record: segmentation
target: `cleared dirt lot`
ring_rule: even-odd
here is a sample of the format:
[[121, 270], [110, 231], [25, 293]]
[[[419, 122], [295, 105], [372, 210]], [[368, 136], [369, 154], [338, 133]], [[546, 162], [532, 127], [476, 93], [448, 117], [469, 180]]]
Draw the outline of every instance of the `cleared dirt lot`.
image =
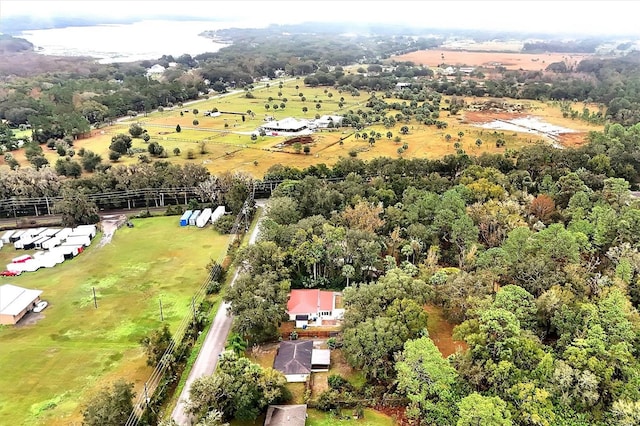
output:
[[403, 55], [392, 58], [397, 61], [408, 61], [429, 66], [437, 66], [444, 63], [455, 66], [478, 66], [493, 68], [497, 66], [501, 66], [511, 70], [523, 70], [534, 71], [543, 70], [550, 64], [556, 62], [566, 61], [568, 65], [576, 65], [581, 61], [594, 55], [579, 53], [541, 53], [537, 54], [525, 53], [493, 52], [485, 52], [454, 50], [435, 49], [431, 50], [425, 50], [408, 53]]

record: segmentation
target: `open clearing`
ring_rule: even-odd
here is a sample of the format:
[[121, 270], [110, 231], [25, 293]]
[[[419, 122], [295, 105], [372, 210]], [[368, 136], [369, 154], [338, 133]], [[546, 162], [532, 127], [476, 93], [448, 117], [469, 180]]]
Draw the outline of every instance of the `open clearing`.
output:
[[[78, 257], [53, 268], [2, 279], [5, 283], [44, 290], [42, 298], [51, 303], [35, 324], [19, 327], [0, 327], [0, 425], [66, 425], [81, 421], [81, 407], [90, 395], [109, 382], [122, 377], [135, 383], [137, 394], [150, 371], [139, 343], [142, 337], [160, 326], [159, 300], [162, 300], [164, 318], [174, 329], [190, 309], [189, 302], [195, 290], [201, 286], [207, 274], [204, 265], [226, 251], [229, 236], [221, 236], [210, 228], [179, 228], [177, 216], [133, 220], [134, 228], [121, 227], [115, 234], [111, 243], [98, 249], [97, 244], [103, 234], [98, 233], [92, 245]], [[0, 252], [0, 265], [5, 264], [22, 252], [5, 245]], [[96, 288], [98, 308], [94, 308], [91, 290]]]
[[[517, 149], [540, 140], [553, 143], [548, 137], [524, 132], [510, 132], [481, 129], [477, 124], [493, 120], [496, 113], [485, 111], [463, 111], [452, 117], [442, 110], [440, 119], [449, 125], [445, 130], [412, 121], [406, 124], [410, 130], [407, 135], [401, 135], [400, 129], [404, 124], [397, 123], [394, 128], [386, 128], [381, 124], [375, 124], [362, 130], [368, 132], [374, 130], [383, 136], [371, 147], [366, 138], [355, 139], [352, 127], [314, 133], [310, 154], [297, 154], [292, 147], [277, 148], [287, 137], [281, 136], [266, 136], [251, 140], [251, 135], [263, 122], [267, 115], [279, 120], [287, 117], [312, 118], [317, 114], [338, 115], [364, 108], [370, 94], [362, 92], [359, 97], [330, 88], [305, 86], [300, 79], [283, 82], [283, 89], [278, 88], [278, 81], [272, 81], [269, 87], [261, 86], [252, 91], [253, 98], [247, 98], [244, 92], [200, 101], [185, 107], [142, 115], [93, 132], [93, 136], [74, 142], [76, 153], [81, 147], [98, 153], [108, 163], [108, 148], [112, 137], [119, 133], [127, 133], [130, 124], [136, 122], [146, 128], [152, 140], [160, 143], [169, 155], [165, 160], [180, 164], [191, 162], [203, 165], [213, 174], [225, 172], [244, 172], [260, 179], [273, 164], [284, 164], [300, 168], [322, 163], [331, 166], [354, 151], [359, 159], [368, 160], [379, 157], [399, 158], [398, 149], [406, 143], [408, 147], [401, 155], [405, 158], [438, 158], [456, 152], [455, 141], [470, 155], [479, 155], [485, 152], [502, 152], [506, 149]], [[575, 132], [559, 135], [562, 143], [571, 146], [582, 144], [588, 131], [600, 131], [603, 127], [563, 117], [558, 103], [520, 100], [525, 109], [516, 115], [521, 117], [532, 116], [551, 124], [571, 129]], [[131, 157], [125, 156], [120, 160], [121, 165], [139, 162], [137, 153]], [[53, 166], [57, 160], [58, 154], [45, 148], [45, 155]], [[147, 145], [140, 139], [133, 139], [133, 148], [146, 151]], [[23, 150], [14, 152], [15, 158], [25, 166], [27, 162]], [[225, 112], [217, 117], [204, 116], [204, 111], [214, 109]], [[488, 98], [470, 98], [464, 98], [467, 104], [487, 101]], [[497, 148], [495, 143], [498, 138], [505, 140], [505, 147]], [[581, 102], [571, 106], [580, 112], [584, 106]], [[273, 105], [281, 105], [286, 97], [286, 107], [274, 110]], [[243, 116], [227, 112], [245, 113], [250, 110], [255, 114]], [[458, 141], [456, 135], [461, 132], [467, 135]], [[395, 136], [401, 136], [401, 143], [393, 142]], [[181, 151], [177, 157], [173, 152], [175, 147]], [[385, 134], [390, 131], [394, 134], [390, 140]], [[181, 125], [182, 131], [176, 132], [176, 124]], [[475, 144], [477, 139], [482, 139], [481, 147]], [[338, 104], [342, 97], [344, 104], [341, 109]], [[195, 118], [200, 122], [197, 126], [192, 125]], [[511, 103], [517, 102], [512, 100], [499, 100]], [[594, 111], [598, 106], [588, 105]], [[447, 141], [446, 134], [454, 137]], [[441, 107], [446, 107], [447, 97]], [[195, 108], [199, 114], [192, 114]], [[386, 99], [390, 103], [396, 99]], [[271, 105], [267, 111], [265, 104]]]
[[416, 64], [434, 67], [444, 63], [453, 66], [468, 66], [492, 68], [500, 66], [510, 70], [544, 71], [549, 64], [556, 62], [565, 62], [569, 65], [575, 66], [582, 60], [593, 55], [580, 53], [524, 53], [477, 51], [433, 49], [412, 52], [392, 58], [397, 61], [410, 61]]

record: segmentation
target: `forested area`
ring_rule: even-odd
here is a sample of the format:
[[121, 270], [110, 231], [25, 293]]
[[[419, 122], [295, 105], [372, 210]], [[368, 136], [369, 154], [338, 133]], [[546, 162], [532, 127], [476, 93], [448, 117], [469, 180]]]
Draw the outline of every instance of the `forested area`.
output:
[[[279, 176], [288, 179], [275, 190], [258, 242], [238, 253], [245, 270], [227, 296], [236, 317], [234, 329], [254, 343], [273, 339], [283, 318], [289, 288], [321, 288], [344, 289], [346, 313], [340, 342], [350, 364], [364, 373], [368, 383], [359, 389], [338, 379], [312, 404], [324, 410], [354, 406], [364, 401], [402, 400], [407, 406], [406, 416], [416, 424], [631, 425], [640, 423], [639, 305], [640, 239], [640, 201], [632, 196], [628, 182], [617, 174], [603, 152], [589, 159], [583, 152], [538, 146], [525, 151], [516, 161], [499, 156], [485, 156], [476, 159], [453, 157], [437, 161], [380, 159], [370, 163], [348, 158], [327, 172], [347, 176], [342, 182], [320, 180], [321, 168], [303, 171], [281, 168]], [[456, 322], [455, 337], [465, 341], [468, 349], [444, 359], [426, 333], [425, 303], [440, 305], [449, 321]], [[612, 125], [604, 135], [593, 135], [590, 149], [604, 152], [608, 143], [634, 139], [639, 129]]]

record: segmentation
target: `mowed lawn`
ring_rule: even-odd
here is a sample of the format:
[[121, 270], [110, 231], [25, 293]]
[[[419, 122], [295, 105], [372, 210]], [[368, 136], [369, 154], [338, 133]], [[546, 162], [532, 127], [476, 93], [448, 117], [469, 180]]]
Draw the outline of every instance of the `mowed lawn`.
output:
[[[355, 420], [356, 419], [348, 419], [342, 420], [338, 418], [330, 413], [326, 413], [318, 410], [310, 409], [306, 412], [308, 416], [306, 424], [308, 426], [393, 426], [395, 423], [392, 417], [371, 409], [365, 409], [363, 418]], [[342, 411], [344, 415], [349, 415], [354, 410], [345, 409]]]
[[[76, 258], [50, 269], [45, 269], [15, 277], [0, 279], [0, 283], [11, 283], [21, 286], [43, 290], [42, 298], [50, 302], [41, 320], [33, 325], [0, 327], [0, 425], [66, 425], [81, 421], [81, 408], [90, 396], [106, 384], [121, 377], [135, 383], [138, 394], [150, 372], [138, 341], [149, 332], [161, 326], [159, 304], [162, 299], [164, 319], [174, 331], [189, 310], [192, 295], [203, 283], [207, 274], [205, 266], [210, 259], [217, 259], [227, 248], [228, 236], [221, 236], [210, 228], [178, 227], [178, 216], [133, 220], [134, 228], [123, 227], [117, 231], [111, 243], [103, 247], [97, 247], [101, 234], [97, 235], [91, 247]], [[0, 265], [6, 264], [11, 258], [23, 253], [6, 246], [0, 252]], [[96, 290], [98, 309], [94, 307], [92, 288]]]

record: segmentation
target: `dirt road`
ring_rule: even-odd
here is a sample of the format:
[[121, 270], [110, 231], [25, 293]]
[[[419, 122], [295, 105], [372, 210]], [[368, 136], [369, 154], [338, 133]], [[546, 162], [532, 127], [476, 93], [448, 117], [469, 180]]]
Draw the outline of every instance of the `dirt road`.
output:
[[[206, 337], [203, 345], [185, 383], [184, 387], [175, 408], [172, 413], [172, 418], [178, 425], [185, 426], [192, 425], [193, 419], [185, 411], [186, 402], [189, 398], [189, 394], [192, 383], [198, 378], [210, 375], [215, 371], [219, 355], [224, 350], [226, 341], [232, 324], [233, 318], [228, 311], [230, 304], [222, 302], [217, 312], [212, 325]], [[264, 216], [264, 208], [261, 215], [249, 239], [249, 244], [253, 244], [258, 236], [260, 222]], [[257, 200], [256, 205], [264, 207], [265, 200]], [[230, 284], [232, 286], [237, 278], [239, 270], [237, 270]]]

